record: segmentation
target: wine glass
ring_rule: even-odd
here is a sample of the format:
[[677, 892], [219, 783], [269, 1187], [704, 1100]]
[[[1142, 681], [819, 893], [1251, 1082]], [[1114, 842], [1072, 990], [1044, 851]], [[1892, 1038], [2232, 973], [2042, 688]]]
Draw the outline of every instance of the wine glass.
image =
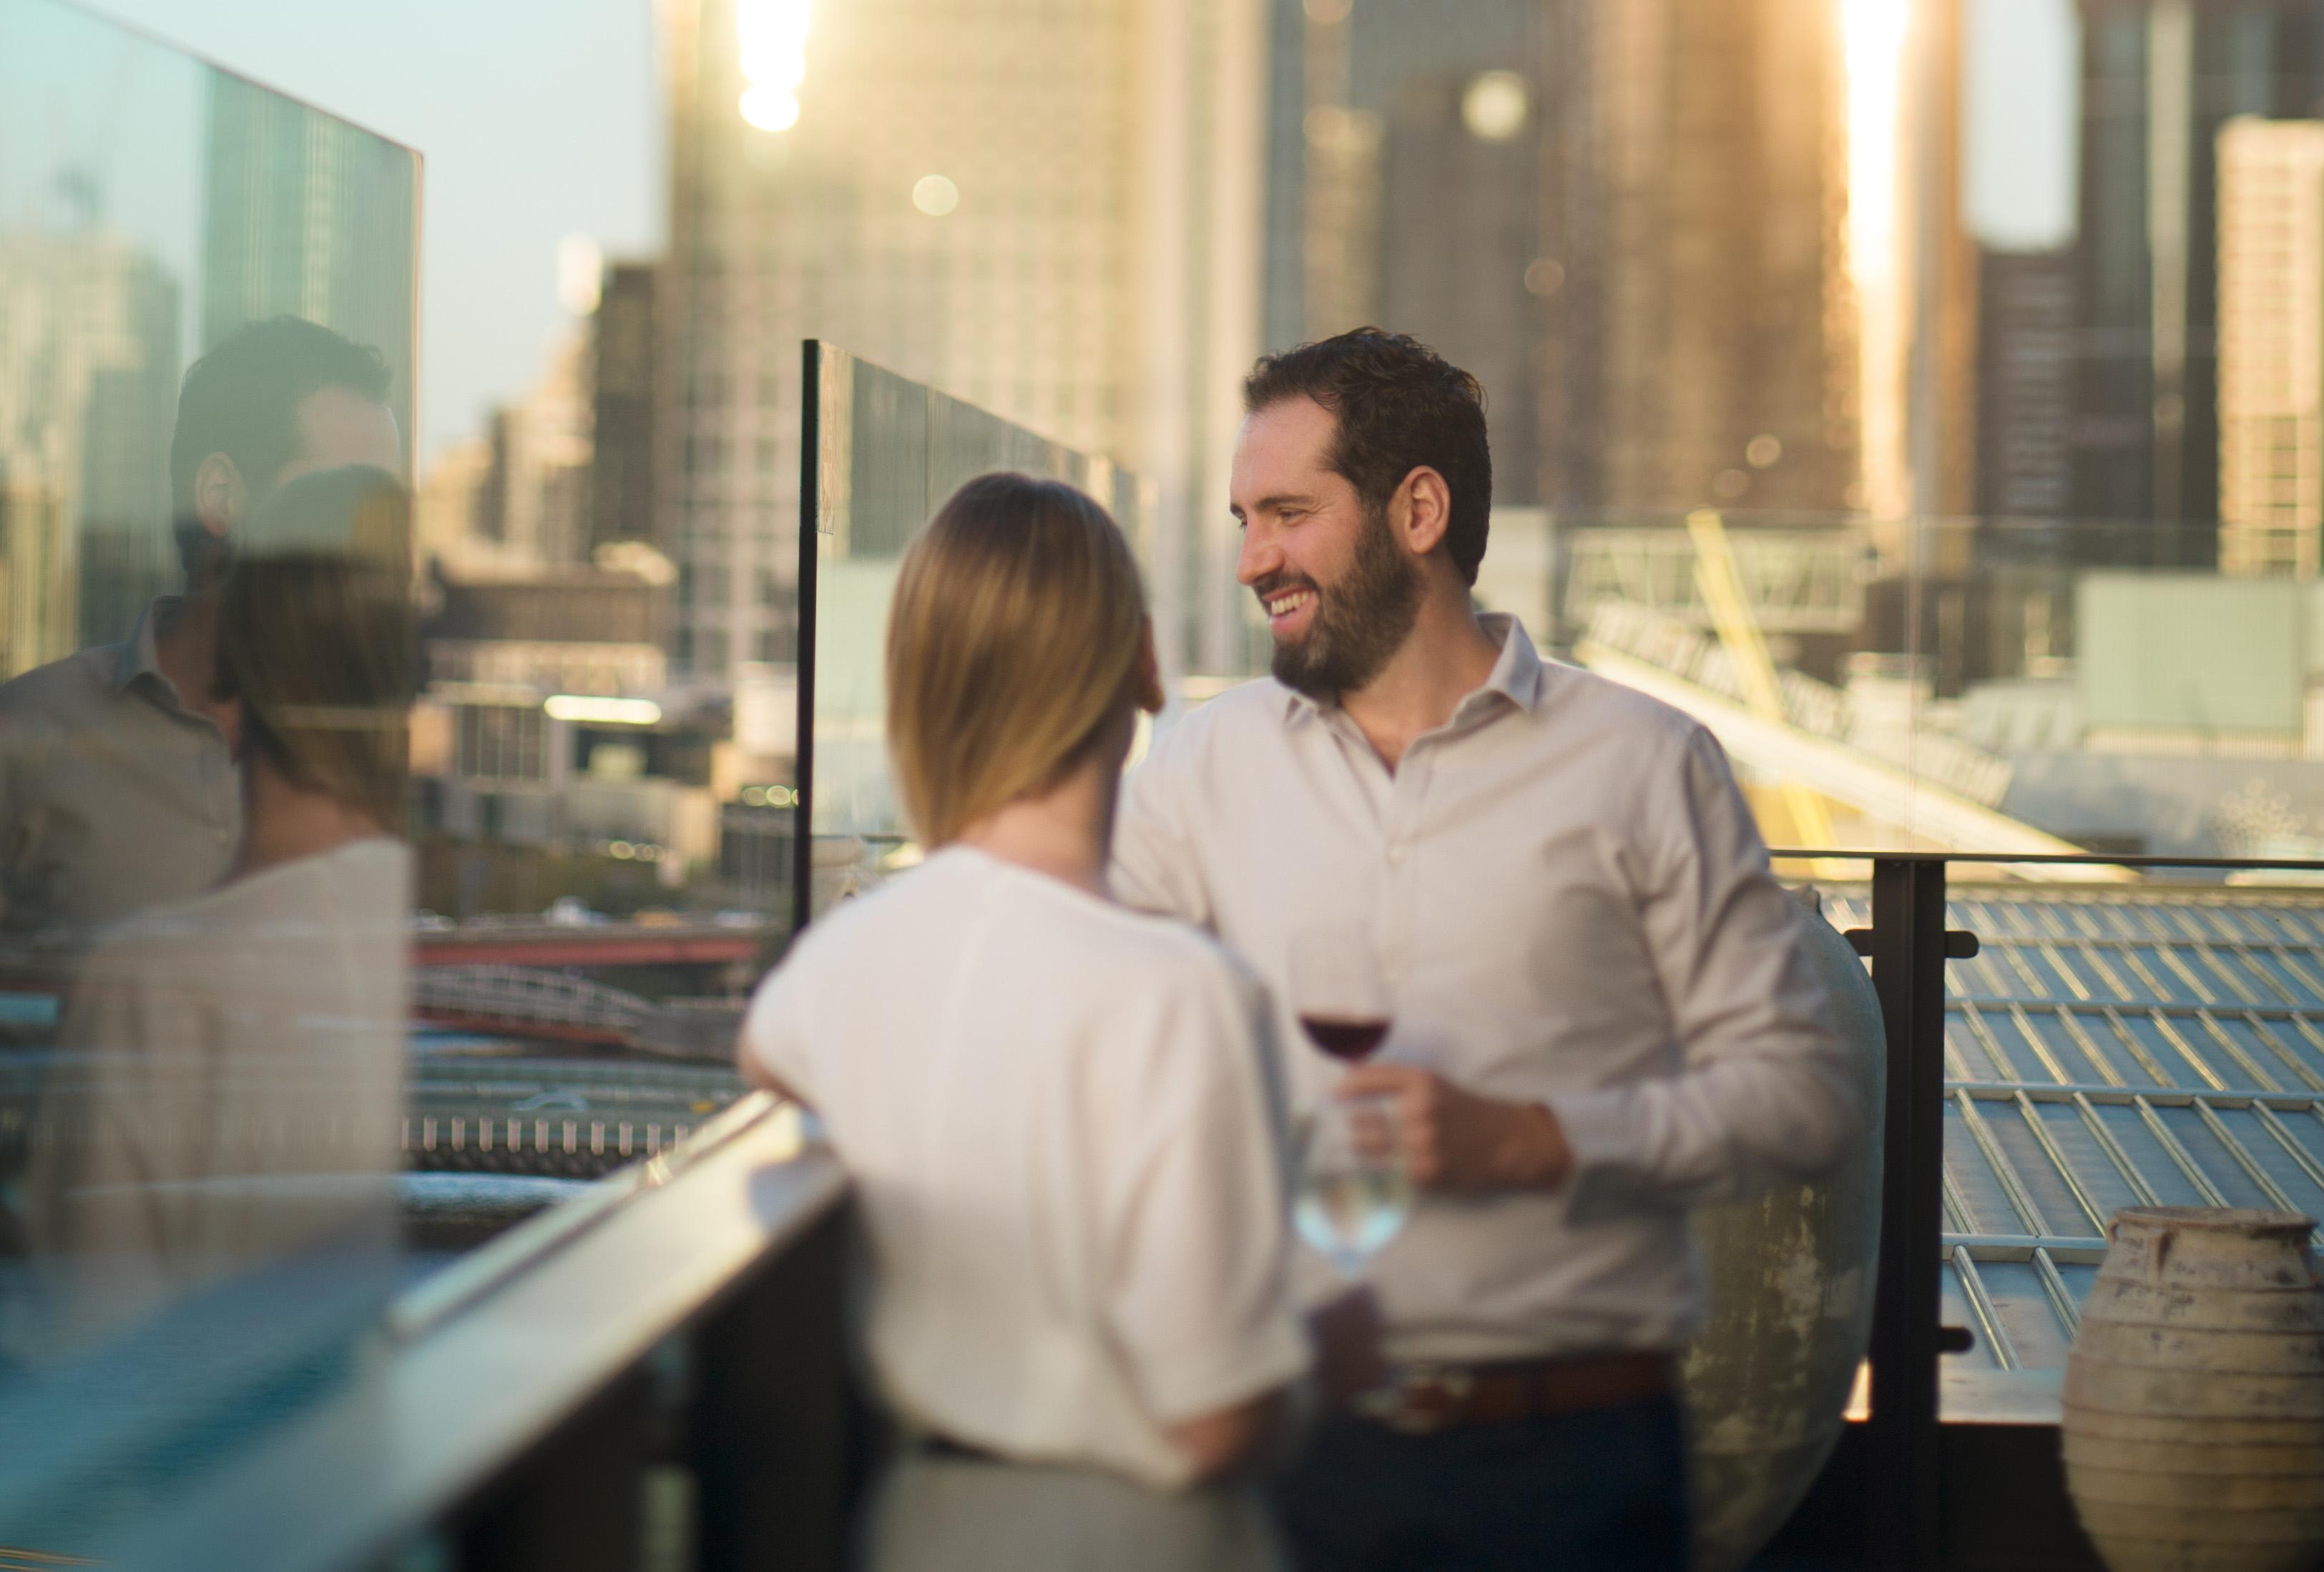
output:
[[1413, 1190], [1404, 1155], [1396, 1097], [1391, 1094], [1373, 1094], [1326, 1100], [1312, 1115], [1304, 1133], [1294, 1219], [1301, 1237], [1352, 1281], [1400, 1231], [1413, 1206]]
[[1349, 1063], [1362, 1060], [1378, 1048], [1388, 1031], [1391, 1020], [1379, 960], [1368, 928], [1355, 923], [1325, 923], [1301, 929], [1293, 935], [1289, 957], [1289, 999], [1306, 1035], [1323, 1053]]

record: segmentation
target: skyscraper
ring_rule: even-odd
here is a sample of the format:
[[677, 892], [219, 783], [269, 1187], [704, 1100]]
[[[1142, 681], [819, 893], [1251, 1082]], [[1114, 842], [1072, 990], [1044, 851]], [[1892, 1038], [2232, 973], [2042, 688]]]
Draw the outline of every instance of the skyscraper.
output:
[[964, 8], [943, 0], [676, 0], [663, 10], [672, 117], [670, 251], [653, 305], [658, 356], [653, 467], [659, 541], [680, 567], [674, 652], [681, 668], [716, 677], [741, 663], [795, 657], [800, 340], [818, 337], [1075, 446], [1105, 453], [1155, 476], [1163, 495], [1154, 587], [1166, 656], [1184, 655], [1203, 597], [1193, 586], [1218, 570], [1219, 531], [1192, 528], [1195, 495], [1222, 489], [1222, 445], [1231, 438], [1232, 380], [1257, 345], [1258, 0], [1095, 0], [1068, 8], [1027, 0]]
[[1983, 515], [2017, 520], [2061, 520], [2069, 511], [2072, 484], [2071, 426], [2074, 388], [2074, 273], [2070, 254], [2061, 250], [2012, 251], [1989, 249], [1981, 253], [1978, 293], [1977, 511]]
[[212, 72], [208, 76], [199, 346], [204, 352], [244, 323], [287, 313], [329, 326], [346, 337], [380, 350], [394, 379], [389, 400], [410, 442], [418, 171], [411, 153], [236, 78]]
[[1480, 377], [1490, 411], [1496, 503], [1529, 503], [1537, 495], [1534, 438], [1540, 309], [1527, 290], [1528, 269], [1541, 251], [1535, 199], [1541, 94], [1536, 74], [1537, 0], [1412, 0], [1395, 5], [1272, 0], [1275, 60], [1270, 75], [1275, 101], [1268, 128], [1265, 331], [1270, 350], [1370, 322], [1413, 335]]
[[5, 354], [0, 354], [0, 680], [67, 654], [80, 644], [124, 637], [144, 603], [172, 574], [167, 460], [178, 369], [180, 287], [141, 246], [92, 221], [60, 232], [29, 228], [0, 234], [0, 319], [11, 324]]
[[650, 538], [653, 532], [652, 412], [654, 354], [653, 300], [658, 268], [643, 262], [608, 264], [590, 326], [593, 439], [587, 542], [592, 547], [616, 541]]
[[[2165, 525], [2217, 519], [2220, 497], [2218, 362], [2218, 145], [2221, 125], [2238, 114], [2292, 119], [2311, 114], [2324, 89], [2324, 14], [2304, 0], [2080, 0], [2083, 31], [2078, 289], [2081, 345], [2076, 396], [2074, 512], [2084, 518], [2153, 521]], [[2209, 557], [2213, 535], [2207, 530], [2172, 530], [2144, 559]]]
[[2218, 415], [2219, 430], [2219, 567], [2231, 573], [2317, 576], [2324, 539], [2324, 120], [2273, 121], [2243, 116], [2227, 122], [2218, 136]]
[[1545, 55], [1553, 71], [1545, 204], [1550, 264], [1542, 439], [1547, 499], [1563, 505], [1679, 507], [1710, 503], [1825, 510], [1861, 505], [1856, 350], [1847, 267], [1844, 134], [1836, 7], [1775, 5], [1757, 0], [1581, 0], [1557, 8]]
[[418, 490], [418, 546], [422, 559], [433, 557], [458, 575], [528, 576], [585, 564], [591, 556], [594, 479], [590, 336], [576, 323], [554, 342], [544, 372], [521, 401], [493, 410], [485, 439], [456, 445], [439, 456]]

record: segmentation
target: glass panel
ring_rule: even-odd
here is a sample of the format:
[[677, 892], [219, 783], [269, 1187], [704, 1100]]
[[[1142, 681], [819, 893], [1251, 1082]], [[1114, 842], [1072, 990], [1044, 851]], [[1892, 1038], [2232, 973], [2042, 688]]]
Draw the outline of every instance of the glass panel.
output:
[[0, 0], [0, 1540], [63, 1556], [102, 1556], [138, 1510], [171, 1499], [354, 1373], [383, 1300], [414, 1268], [402, 1234], [411, 850], [405, 838], [409, 713], [417, 673], [409, 464], [419, 161], [412, 152], [51, 0]]
[[995, 469], [1012, 469], [1066, 481], [1102, 501], [1137, 547], [1152, 584], [1152, 486], [1104, 458], [1069, 448], [956, 398], [876, 366], [827, 343], [810, 347], [808, 392], [816, 419], [812, 554], [801, 557], [801, 597], [814, 628], [813, 679], [805, 700], [813, 738], [799, 775], [812, 807], [812, 856], [803, 892], [803, 920], [918, 861], [887, 771], [882, 677], [886, 615], [901, 555], [934, 509], [964, 481]]

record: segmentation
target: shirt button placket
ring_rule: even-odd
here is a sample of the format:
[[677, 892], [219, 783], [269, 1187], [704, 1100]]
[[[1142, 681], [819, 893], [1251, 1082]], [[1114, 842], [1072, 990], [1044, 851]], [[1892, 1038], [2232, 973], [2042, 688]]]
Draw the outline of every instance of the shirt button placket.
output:
[[1407, 970], [1414, 939], [1418, 883], [1413, 853], [1419, 830], [1428, 772], [1426, 761], [1416, 749], [1406, 756], [1395, 776], [1388, 819], [1385, 857], [1388, 869], [1384, 883], [1388, 894], [1379, 915], [1377, 930], [1383, 964], [1392, 977], [1400, 980]]

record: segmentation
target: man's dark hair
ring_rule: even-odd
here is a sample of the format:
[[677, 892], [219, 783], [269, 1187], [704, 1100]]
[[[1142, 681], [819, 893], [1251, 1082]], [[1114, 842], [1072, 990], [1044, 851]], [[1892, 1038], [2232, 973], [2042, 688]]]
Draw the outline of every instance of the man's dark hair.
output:
[[298, 407], [309, 395], [326, 388], [343, 388], [368, 400], [384, 402], [391, 385], [391, 375], [378, 349], [360, 345], [313, 322], [288, 315], [246, 326], [228, 337], [189, 368], [181, 387], [169, 461], [173, 510], [181, 521], [193, 515], [195, 480], [205, 458], [220, 452], [235, 462], [254, 500], [283, 467], [300, 455]]
[[1452, 497], [1445, 542], [1452, 562], [1472, 586], [1486, 549], [1491, 495], [1491, 467], [1481, 386], [1476, 378], [1408, 336], [1368, 326], [1259, 359], [1244, 384], [1246, 411], [1252, 414], [1288, 399], [1308, 397], [1335, 416], [1336, 432], [1326, 463], [1351, 484], [1366, 507], [1378, 513], [1413, 469], [1426, 465], [1443, 476]]

